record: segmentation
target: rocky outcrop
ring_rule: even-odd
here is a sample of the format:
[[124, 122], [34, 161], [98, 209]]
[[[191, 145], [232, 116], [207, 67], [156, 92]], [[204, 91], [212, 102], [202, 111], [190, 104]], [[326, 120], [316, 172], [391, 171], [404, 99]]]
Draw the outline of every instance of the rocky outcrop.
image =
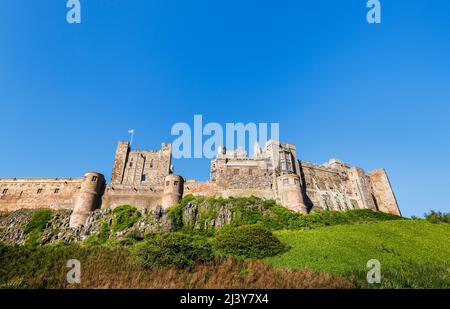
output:
[[[104, 225], [111, 227], [113, 223], [114, 213], [112, 209], [102, 209], [93, 211], [87, 220], [84, 226], [73, 228], [69, 226], [71, 210], [53, 211], [50, 219], [41, 234], [41, 243], [44, 244], [54, 243], [59, 241], [68, 242], [82, 241], [87, 237], [91, 235], [97, 235], [101, 230]], [[28, 236], [25, 231], [32, 217], [35, 210], [23, 209], [8, 213], [2, 213], [0, 216], [0, 241], [11, 244], [24, 244]], [[151, 211], [145, 210], [141, 211], [141, 217], [133, 226], [111, 234], [111, 238], [118, 239], [123, 238], [133, 230], [137, 230], [140, 234], [144, 235], [150, 232], [166, 232], [172, 230], [172, 225], [170, 220], [165, 212], [161, 208]]]
[[[71, 210], [52, 210], [50, 218], [39, 235], [41, 244], [46, 244], [58, 242], [73, 242], [82, 241], [92, 235], [98, 235], [102, 233], [107, 233], [106, 237], [110, 239], [121, 240], [127, 237], [132, 232], [141, 236], [150, 233], [166, 232], [173, 231], [175, 228], [168, 210], [164, 210], [161, 206], [151, 210], [144, 209], [139, 211], [138, 219], [128, 226], [119, 230], [114, 226], [118, 216], [115, 210], [109, 208], [96, 210], [89, 215], [84, 225], [77, 227], [70, 227]], [[227, 199], [228, 200], [199, 198], [184, 203], [184, 206], [177, 206], [175, 210], [179, 211], [179, 217], [183, 226], [201, 230], [208, 230], [218, 228], [230, 223], [236, 218], [242, 217], [244, 211], [256, 211], [262, 214], [265, 210], [262, 199], [255, 199], [250, 201]], [[22, 209], [8, 213], [0, 213], [0, 241], [11, 244], [24, 244], [29, 236], [26, 232], [27, 226], [36, 210]]]

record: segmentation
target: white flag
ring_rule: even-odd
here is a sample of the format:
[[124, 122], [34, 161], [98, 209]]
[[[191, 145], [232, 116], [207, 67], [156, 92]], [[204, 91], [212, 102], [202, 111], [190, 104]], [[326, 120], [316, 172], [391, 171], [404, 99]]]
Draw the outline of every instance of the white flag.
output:
[[134, 133], [134, 129], [132, 129], [128, 131], [129, 134], [133, 134]]

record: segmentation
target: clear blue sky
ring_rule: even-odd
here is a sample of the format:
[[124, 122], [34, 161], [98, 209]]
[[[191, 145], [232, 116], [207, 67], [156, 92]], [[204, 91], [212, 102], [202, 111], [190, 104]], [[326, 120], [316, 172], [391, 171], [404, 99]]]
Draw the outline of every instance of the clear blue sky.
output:
[[[161, 142], [173, 142], [170, 130], [173, 124], [180, 121], [192, 123], [194, 114], [203, 114], [204, 122], [279, 122], [282, 141], [296, 143], [300, 159], [321, 163], [335, 157], [368, 170], [383, 167], [387, 169], [403, 215], [420, 215], [431, 209], [449, 211], [450, 167], [450, 0], [382, 0], [382, 25], [368, 25], [366, 18], [366, 0], [255, 1], [219, 0], [172, 1], [82, 0], [82, 25], [69, 25], [66, 21], [66, 0], [0, 0], [0, 177], [78, 177], [88, 170], [97, 170], [110, 177], [117, 140], [128, 138], [127, 130], [134, 127], [136, 148], [157, 149]], [[188, 178], [205, 179], [209, 178], [209, 160], [175, 160], [175, 170]]]

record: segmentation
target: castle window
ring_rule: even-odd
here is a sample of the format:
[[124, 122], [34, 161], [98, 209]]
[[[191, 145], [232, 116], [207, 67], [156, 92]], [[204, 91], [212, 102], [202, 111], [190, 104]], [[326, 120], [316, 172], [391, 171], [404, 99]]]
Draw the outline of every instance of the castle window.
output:
[[288, 171], [293, 171], [291, 163], [288, 163], [287, 166]]
[[170, 185], [170, 181], [166, 181], [166, 186], [169, 186]]
[[179, 182], [180, 181], [174, 181], [174, 186], [178, 186]]
[[234, 169], [234, 175], [239, 175], [239, 169]]
[[37, 190], [37, 194], [41, 194], [43, 189], [42, 190], [41, 188]]
[[59, 188], [56, 188], [54, 191], [55, 194], [58, 194], [60, 190]]
[[290, 179], [286, 178], [284, 179], [283, 180], [283, 185], [286, 186], [289, 184], [289, 180]]
[[133, 166], [133, 162], [130, 162], [129, 167], [132, 167]]
[[286, 164], [287, 163], [283, 162], [281, 164], [281, 170], [285, 171], [286, 169]]
[[141, 181], [146, 181], [146, 176], [144, 173], [141, 177]]
[[153, 168], [154, 164], [154, 162], [152, 159], [150, 162], [150, 168]]
[[248, 175], [252, 176], [253, 174], [253, 169], [249, 169], [248, 171]]
[[8, 189], [3, 189], [3, 194], [6, 194], [8, 191]]
[[97, 176], [93, 176], [92, 178], [92, 182], [96, 182], [98, 178]]

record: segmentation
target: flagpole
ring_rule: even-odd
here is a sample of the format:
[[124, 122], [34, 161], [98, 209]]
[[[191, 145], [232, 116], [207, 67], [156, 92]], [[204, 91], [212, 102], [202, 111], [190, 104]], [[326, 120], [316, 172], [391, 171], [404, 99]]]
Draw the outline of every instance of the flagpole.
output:
[[130, 147], [132, 145], [134, 133], [134, 129], [132, 129], [127, 132], [130, 134], [131, 134], [130, 143]]

